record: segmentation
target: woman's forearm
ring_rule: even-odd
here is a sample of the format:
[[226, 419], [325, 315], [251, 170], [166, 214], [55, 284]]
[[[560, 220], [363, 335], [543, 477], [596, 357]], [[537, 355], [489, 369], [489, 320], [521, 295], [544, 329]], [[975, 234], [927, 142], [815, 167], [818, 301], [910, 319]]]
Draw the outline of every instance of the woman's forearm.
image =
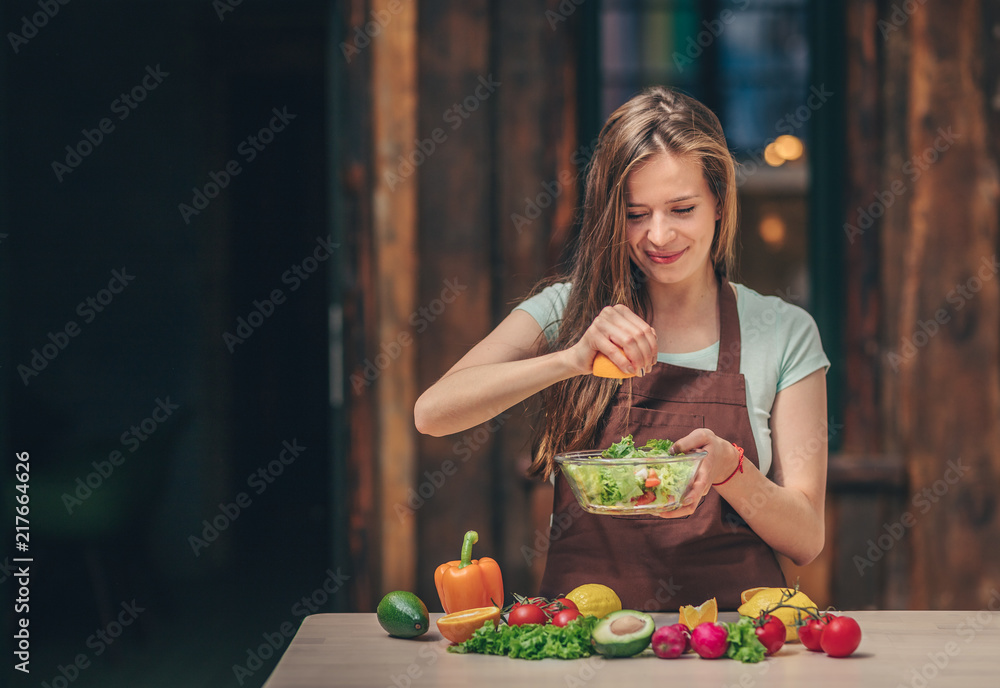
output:
[[813, 560], [823, 549], [825, 536], [824, 515], [824, 504], [814, 504], [801, 490], [778, 485], [765, 476], [751, 462], [744, 462], [744, 473], [735, 475], [729, 482], [716, 488], [720, 494], [767, 544], [799, 565], [803, 565]]
[[570, 364], [564, 352], [560, 351], [520, 360], [471, 366], [448, 374], [433, 385], [418, 398], [414, 410], [415, 425], [419, 432], [434, 436], [442, 436], [462, 431], [484, 422], [551, 385], [579, 374]]

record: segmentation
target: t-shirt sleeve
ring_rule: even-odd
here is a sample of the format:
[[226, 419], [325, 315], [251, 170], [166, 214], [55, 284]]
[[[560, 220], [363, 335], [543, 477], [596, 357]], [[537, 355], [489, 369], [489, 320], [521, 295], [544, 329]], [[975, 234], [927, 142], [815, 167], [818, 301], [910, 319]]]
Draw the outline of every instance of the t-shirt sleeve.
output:
[[557, 283], [546, 288], [516, 306], [513, 310], [520, 310], [524, 311], [533, 317], [542, 329], [547, 341], [551, 344], [558, 335], [559, 327], [570, 289], [570, 283]]
[[784, 348], [781, 354], [779, 365], [777, 391], [787, 388], [819, 369], [828, 370], [831, 364], [823, 349], [816, 323], [808, 312], [796, 306], [790, 306], [781, 316], [780, 326]]

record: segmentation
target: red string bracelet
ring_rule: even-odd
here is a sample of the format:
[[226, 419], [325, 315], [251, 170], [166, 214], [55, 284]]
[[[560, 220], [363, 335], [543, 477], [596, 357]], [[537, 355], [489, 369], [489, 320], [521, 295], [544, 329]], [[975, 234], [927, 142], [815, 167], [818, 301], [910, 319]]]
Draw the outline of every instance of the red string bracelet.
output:
[[738, 465], [728, 477], [722, 481], [717, 483], [713, 483], [713, 486], [721, 486], [733, 478], [737, 472], [743, 473], [744, 449], [734, 443], [732, 443], [738, 452]]

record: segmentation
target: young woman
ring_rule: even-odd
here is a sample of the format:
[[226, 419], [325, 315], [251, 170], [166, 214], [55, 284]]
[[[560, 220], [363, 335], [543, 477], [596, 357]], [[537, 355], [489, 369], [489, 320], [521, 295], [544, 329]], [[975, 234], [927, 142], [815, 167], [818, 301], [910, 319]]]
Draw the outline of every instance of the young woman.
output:
[[[586, 177], [583, 224], [570, 275], [527, 299], [417, 400], [414, 417], [419, 432], [439, 436], [464, 431], [541, 392], [541, 418], [531, 473], [555, 482], [553, 531], [541, 593], [553, 596], [585, 583], [603, 583], [616, 591], [627, 609], [670, 610], [716, 597], [721, 608], [734, 609], [744, 588], [785, 585], [775, 551], [802, 565], [814, 559], [823, 548], [827, 447], [825, 373], [828, 366], [813, 319], [801, 309], [728, 281], [737, 230], [735, 166], [717, 117], [697, 100], [663, 87], [650, 88], [620, 107], [604, 126]], [[707, 452], [681, 508], [662, 517], [604, 517], [582, 512], [553, 459], [560, 452], [607, 447], [630, 433], [638, 446], [653, 438], [676, 440], [675, 450]], [[623, 370], [639, 375], [624, 384], [591, 375], [592, 363], [600, 351]]]

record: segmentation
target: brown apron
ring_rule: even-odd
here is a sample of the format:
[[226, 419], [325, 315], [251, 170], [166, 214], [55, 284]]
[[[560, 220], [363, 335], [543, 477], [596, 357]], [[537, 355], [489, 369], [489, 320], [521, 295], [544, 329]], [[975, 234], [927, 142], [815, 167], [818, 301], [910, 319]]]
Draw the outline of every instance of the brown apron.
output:
[[[540, 594], [551, 598], [585, 583], [602, 583], [618, 593], [624, 608], [651, 611], [675, 611], [683, 604], [698, 604], [715, 596], [720, 609], [732, 610], [740, 605], [740, 592], [755, 586], [785, 586], [785, 579], [772, 549], [755, 533], [715, 489], [711, 489], [693, 514], [685, 518], [665, 519], [654, 516], [621, 517], [584, 513], [573, 495], [564, 475], [559, 471], [556, 479], [549, 551]], [[745, 459], [760, 467], [746, 402], [745, 380], [740, 371], [740, 329], [736, 298], [727, 280], [722, 280], [719, 290], [720, 336], [719, 362], [716, 371], [702, 371], [657, 362], [650, 374], [624, 381], [609, 409], [608, 421], [595, 446], [606, 447], [631, 433], [637, 446], [655, 438], [678, 439], [703, 426], [745, 449]], [[629, 408], [629, 383], [632, 404]]]

